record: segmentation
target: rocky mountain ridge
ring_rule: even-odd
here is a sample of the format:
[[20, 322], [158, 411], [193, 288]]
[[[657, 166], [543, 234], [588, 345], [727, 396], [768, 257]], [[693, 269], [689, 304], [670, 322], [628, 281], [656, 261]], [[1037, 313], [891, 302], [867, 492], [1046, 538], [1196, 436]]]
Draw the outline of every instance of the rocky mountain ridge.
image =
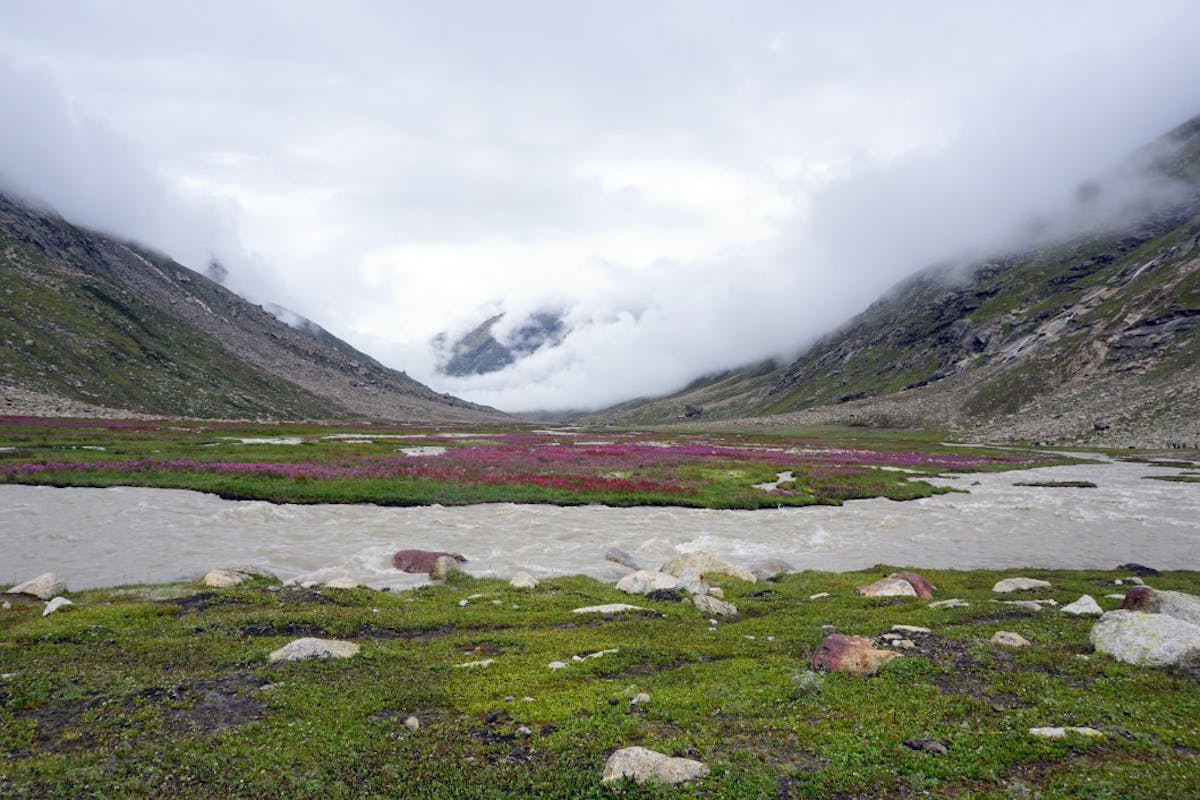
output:
[[291, 419], [368, 419], [423, 422], [465, 422], [504, 418], [499, 412], [436, 392], [330, 336], [292, 327], [207, 277], [146, 248], [70, 224], [52, 213], [0, 195], [0, 388], [9, 414], [39, 404], [29, 398], [53, 398], [62, 403], [174, 416]]

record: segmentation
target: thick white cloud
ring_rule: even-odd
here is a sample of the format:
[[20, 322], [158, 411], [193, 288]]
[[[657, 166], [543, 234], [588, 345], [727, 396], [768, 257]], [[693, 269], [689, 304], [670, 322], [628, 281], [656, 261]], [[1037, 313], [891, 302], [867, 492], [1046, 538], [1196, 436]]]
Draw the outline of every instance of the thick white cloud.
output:
[[[0, 126], [0, 181], [43, 198], [71, 218], [146, 240], [193, 264], [215, 251], [231, 262], [234, 284], [258, 299], [279, 301], [434, 386], [508, 409], [595, 406], [674, 388], [699, 374], [796, 349], [863, 306], [898, 278], [934, 259], [1004, 245], [1036, 217], [1063, 206], [1077, 182], [1108, 169], [1133, 148], [1200, 110], [1200, 49], [1193, 47], [1200, 7], [1191, 2], [893, 3], [838, 9], [827, 3], [422, 3], [46, 2], [11, 0], [0, 6], [0, 101], [21, 124]], [[439, 330], [466, 331], [500, 307], [516, 318], [541, 308], [565, 310], [574, 332], [560, 345], [493, 375], [455, 381], [436, 376], [429, 341]]]

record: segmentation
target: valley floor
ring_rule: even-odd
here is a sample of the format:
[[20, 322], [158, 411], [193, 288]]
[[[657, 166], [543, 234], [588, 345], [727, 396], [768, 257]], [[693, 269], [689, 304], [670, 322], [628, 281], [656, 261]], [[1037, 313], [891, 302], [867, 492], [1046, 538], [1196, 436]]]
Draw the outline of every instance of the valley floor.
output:
[[[1059, 610], [1087, 592], [1106, 610], [1119, 606], [1131, 572], [1014, 570], [992, 572], [928, 571], [937, 600], [957, 598], [963, 603], [939, 606], [914, 597], [860, 597], [854, 589], [892, 571], [883, 566], [856, 573], [799, 572], [756, 583], [710, 574], [738, 613], [720, 618], [672, 595], [632, 598], [593, 578], [555, 578], [530, 589], [459, 575], [446, 583], [403, 592], [287, 586], [265, 577], [224, 590], [188, 583], [72, 592], [73, 605], [44, 617], [42, 602], [11, 596], [0, 612], [0, 795], [7, 798], [148, 797], [201, 798], [414, 797], [614, 797], [614, 786], [601, 781], [612, 751], [634, 745], [703, 762], [708, 774], [677, 786], [620, 784], [620, 797], [1093, 798], [1200, 796], [1200, 694], [1195, 671], [1132, 666], [1093, 651], [1088, 639], [1095, 620]], [[901, 654], [872, 677], [813, 671], [809, 657], [835, 628]], [[267, 655], [301, 636], [350, 641], [361, 648], [352, 658], [272, 662]], [[1014, 597], [992, 591], [997, 580], [1018, 575], [1048, 580], [1053, 587], [1017, 599], [1056, 600], [1061, 606], [1004, 604]], [[1167, 572], [1145, 580], [1159, 588], [1200, 592], [1200, 572]], [[1085, 727], [1099, 734], [1041, 738], [1032, 728]], [[1031, 643], [1015, 649], [991, 642], [998, 630], [1018, 633]], [[614, 603], [635, 604], [636, 610], [577, 614], [579, 608]]]

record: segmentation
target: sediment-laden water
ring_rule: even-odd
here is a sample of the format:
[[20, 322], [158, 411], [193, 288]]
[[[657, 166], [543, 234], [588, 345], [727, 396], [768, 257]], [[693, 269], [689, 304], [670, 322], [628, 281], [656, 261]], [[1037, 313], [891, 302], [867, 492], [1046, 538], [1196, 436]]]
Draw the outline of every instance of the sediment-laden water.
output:
[[[0, 485], [0, 583], [14, 583], [45, 571], [57, 572], [74, 589], [139, 582], [164, 582], [196, 577], [214, 566], [259, 565], [286, 579], [321, 580], [345, 573], [375, 587], [406, 587], [424, 582], [424, 578], [395, 572], [389, 560], [397, 548], [453, 550], [467, 555], [469, 573], [506, 576], [523, 569], [536, 575], [583, 574], [615, 580], [624, 570], [602, 559], [605, 548], [617, 545], [651, 568], [677, 553], [705, 550], [743, 564], [779, 557], [798, 569], [849, 570], [880, 563], [938, 568], [1111, 568], [1130, 560], [1161, 568], [1200, 569], [1200, 484], [1146, 480], [1144, 476], [1178, 474], [1177, 469], [1118, 462], [989, 474], [965, 474], [942, 482], [969, 491], [902, 503], [885, 500], [856, 501], [837, 507], [742, 511], [493, 504], [462, 507], [385, 508], [367, 505], [281, 505], [252, 501], [229, 501], [189, 491], [131, 488], [94, 489]], [[1015, 487], [1014, 482], [1091, 480], [1098, 489]]]

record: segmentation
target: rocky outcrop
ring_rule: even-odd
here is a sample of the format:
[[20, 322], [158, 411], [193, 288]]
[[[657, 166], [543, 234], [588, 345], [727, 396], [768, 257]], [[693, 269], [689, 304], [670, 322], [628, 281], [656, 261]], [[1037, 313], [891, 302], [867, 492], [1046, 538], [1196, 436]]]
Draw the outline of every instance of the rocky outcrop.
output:
[[258, 577], [272, 577], [269, 573], [253, 568], [219, 568], [208, 571], [202, 580], [204, 586], [212, 588], [228, 588], [240, 584]]
[[826, 637], [811, 658], [811, 665], [814, 670], [830, 672], [845, 672], [858, 676], [868, 676], [876, 674], [885, 664], [899, 656], [897, 652], [876, 648], [871, 640], [865, 637], [849, 636], [835, 633]]
[[671, 785], [689, 781], [706, 774], [709, 770], [702, 762], [690, 759], [673, 757], [639, 746], [620, 749], [614, 752], [608, 759], [605, 765], [602, 781], [607, 783], [630, 777], [639, 783], [651, 782]]

